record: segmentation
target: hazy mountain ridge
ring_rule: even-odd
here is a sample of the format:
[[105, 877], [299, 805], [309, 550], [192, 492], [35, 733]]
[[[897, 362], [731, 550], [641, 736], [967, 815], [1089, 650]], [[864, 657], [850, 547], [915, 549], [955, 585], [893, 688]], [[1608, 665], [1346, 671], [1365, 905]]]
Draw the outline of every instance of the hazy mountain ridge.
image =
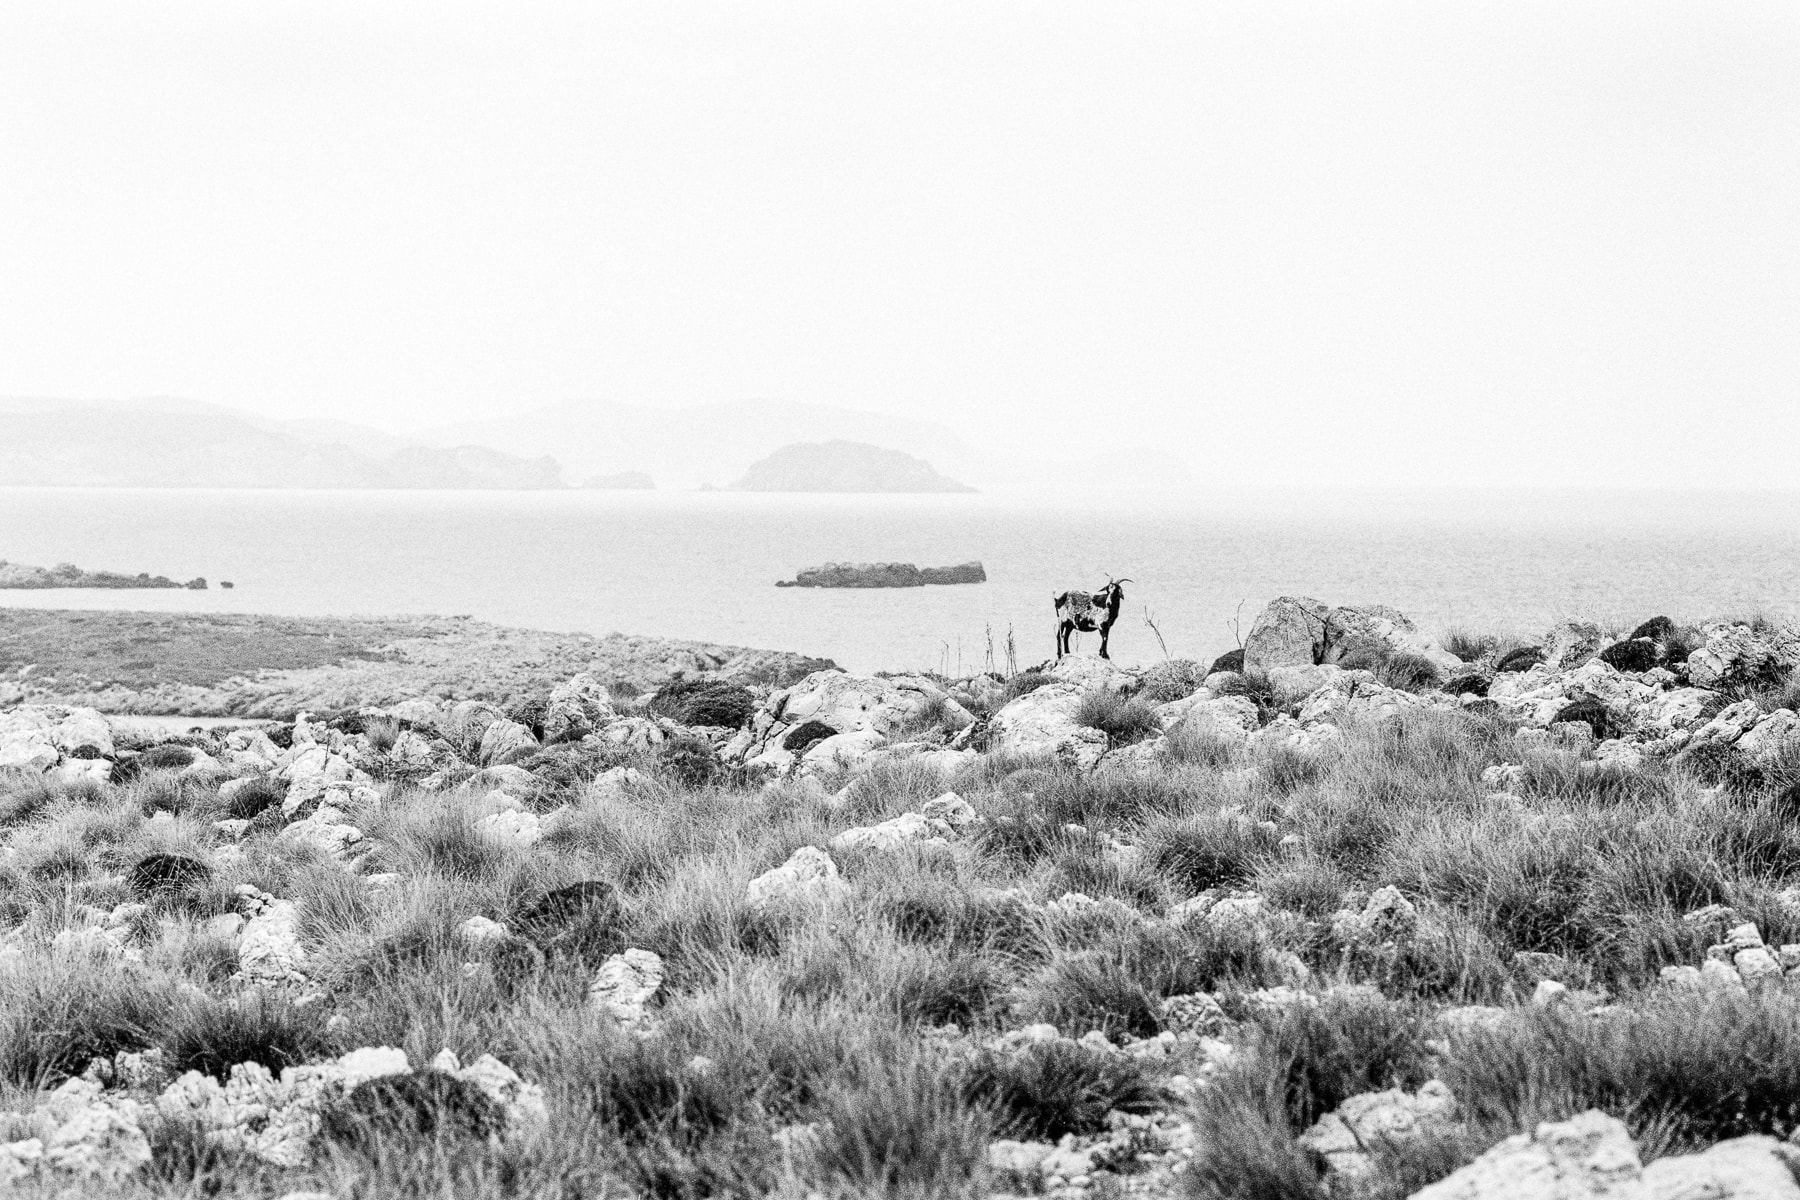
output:
[[[13, 399], [0, 402], [0, 486], [94, 486], [343, 489], [434, 488], [457, 489], [538, 489], [562, 487], [560, 465], [552, 458], [522, 458], [484, 447], [429, 447], [343, 422], [295, 422], [302, 430], [290, 433], [282, 422], [260, 419], [217, 406], [184, 401], [70, 402]], [[398, 447], [381, 455], [390, 442]]]

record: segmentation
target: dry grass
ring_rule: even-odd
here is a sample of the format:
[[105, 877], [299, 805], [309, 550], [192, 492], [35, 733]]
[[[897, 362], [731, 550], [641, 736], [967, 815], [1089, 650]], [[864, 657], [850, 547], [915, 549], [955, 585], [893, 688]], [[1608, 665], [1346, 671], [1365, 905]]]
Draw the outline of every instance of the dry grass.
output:
[[[1459, 1134], [1392, 1163], [1393, 1188], [1418, 1186], [1534, 1120], [1597, 1104], [1672, 1148], [1800, 1123], [1800, 1011], [1786, 994], [1685, 1000], [1658, 989], [1660, 967], [1697, 964], [1719, 932], [1681, 919], [1706, 903], [1730, 904], [1771, 942], [1800, 941], [1800, 917], [1774, 895], [1800, 878], [1800, 832], [1774, 779], [1713, 792], [1691, 773], [1653, 762], [1635, 771], [1597, 772], [1487, 720], [1431, 712], [1378, 726], [1349, 726], [1336, 753], [1252, 752], [1211, 739], [1176, 748], [1157, 767], [1092, 774], [994, 754], [954, 772], [898, 759], [859, 777], [751, 791], [723, 775], [698, 784], [641, 757], [649, 781], [605, 798], [578, 794], [554, 836], [530, 848], [499, 846], [476, 829], [482, 788], [429, 793], [395, 781], [356, 819], [373, 844], [362, 870], [399, 873], [383, 891], [269, 825], [253, 827], [238, 857], [220, 855], [218, 788], [151, 771], [127, 787], [58, 784], [16, 774], [0, 779], [0, 915], [29, 948], [0, 967], [0, 1107], [24, 1108], [97, 1055], [148, 1046], [214, 1075], [246, 1059], [276, 1065], [368, 1044], [402, 1046], [418, 1067], [446, 1045], [467, 1061], [490, 1052], [545, 1086], [554, 1118], [547, 1132], [509, 1146], [400, 1126], [334, 1142], [303, 1172], [230, 1158], [177, 1126], [157, 1129], [155, 1166], [119, 1194], [257, 1196], [315, 1188], [341, 1195], [763, 1194], [791, 1187], [831, 1196], [984, 1196], [988, 1138], [1095, 1130], [1111, 1110], [1180, 1109], [1197, 1125], [1202, 1153], [1183, 1186], [1202, 1196], [1321, 1195], [1317, 1173], [1292, 1138], [1354, 1092], [1444, 1077], [1470, 1110]], [[987, 1040], [1032, 1021], [1129, 1040], [1162, 1030], [1162, 999], [1215, 991], [1239, 1020], [1240, 1056], [1187, 1108], [1165, 1089], [1164, 1071], [1202, 1074], [1191, 1056], [1154, 1069], [1058, 1043], [1024, 1054], [986, 1050]], [[744, 897], [749, 879], [840, 830], [898, 814], [954, 787], [985, 820], [949, 845], [835, 855], [849, 887], [836, 909], [754, 909]], [[200, 928], [245, 882], [299, 902], [317, 1007], [231, 983], [230, 948]], [[125, 935], [143, 961], [49, 952], [47, 938], [130, 899], [123, 874], [151, 852], [212, 857], [214, 878], [155, 904]], [[656, 951], [669, 968], [652, 1038], [635, 1038], [586, 1006], [586, 986], [601, 961], [628, 946]], [[1623, 1005], [1615, 1018], [1574, 1020], [1521, 1007], [1533, 981], [1512, 960], [1519, 951], [1552, 953]], [[1345, 945], [1330, 934], [1330, 914], [1390, 884], [1417, 905], [1419, 932], [1397, 944]], [[1163, 919], [1173, 904], [1207, 890], [1253, 890], [1265, 898], [1265, 922], [1245, 929]], [[1375, 988], [1275, 1014], [1242, 998], [1291, 978], [1276, 949], [1299, 956], [1314, 982]], [[1512, 1005], [1506, 1025], [1434, 1057], [1432, 1013], [1447, 1003]], [[547, 891], [602, 880], [617, 896], [549, 928], [520, 919]], [[454, 932], [471, 915], [503, 921], [519, 936], [502, 948], [473, 952]], [[1501, 761], [1525, 766], [1519, 800], [1489, 797], [1480, 772]], [[1134, 737], [1133, 702], [1108, 698], [1089, 714], [1117, 740]], [[819, 1127], [800, 1149], [783, 1150], [774, 1133], [800, 1123]], [[1099, 901], [1086, 910], [1050, 904], [1072, 890]]]

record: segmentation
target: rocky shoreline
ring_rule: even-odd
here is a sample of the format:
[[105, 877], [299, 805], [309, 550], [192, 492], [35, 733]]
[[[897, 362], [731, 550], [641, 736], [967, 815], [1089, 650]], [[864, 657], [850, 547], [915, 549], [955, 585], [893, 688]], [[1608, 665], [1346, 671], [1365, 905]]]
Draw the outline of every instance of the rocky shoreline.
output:
[[144, 573], [129, 575], [106, 571], [88, 572], [66, 562], [50, 569], [0, 560], [0, 589], [41, 589], [64, 588], [103, 589], [174, 589], [205, 590], [208, 585], [205, 578], [199, 577], [183, 582]]
[[663, 638], [550, 632], [512, 628], [459, 617], [297, 618], [235, 614], [117, 613], [0, 609], [0, 708], [21, 703], [55, 702], [122, 714], [290, 719], [303, 710], [332, 713], [431, 697], [506, 703], [578, 674], [591, 673], [622, 693], [650, 690], [677, 676], [707, 674], [721, 679], [786, 683], [832, 663], [796, 654]]

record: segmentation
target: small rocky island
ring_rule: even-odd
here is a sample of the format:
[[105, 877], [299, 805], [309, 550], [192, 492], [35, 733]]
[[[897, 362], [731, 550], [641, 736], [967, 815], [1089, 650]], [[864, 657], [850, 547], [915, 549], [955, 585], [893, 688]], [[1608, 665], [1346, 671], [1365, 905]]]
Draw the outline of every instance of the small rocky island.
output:
[[66, 562], [50, 569], [0, 560], [0, 589], [41, 589], [64, 588], [113, 589], [174, 589], [205, 590], [209, 584], [203, 577], [181, 582], [145, 573], [130, 575], [106, 571], [88, 572]]
[[931, 585], [986, 583], [987, 577], [981, 561], [971, 561], [951, 566], [922, 568], [910, 563], [887, 562], [869, 563], [830, 563], [800, 571], [794, 580], [777, 582], [776, 587], [839, 588], [901, 588]]

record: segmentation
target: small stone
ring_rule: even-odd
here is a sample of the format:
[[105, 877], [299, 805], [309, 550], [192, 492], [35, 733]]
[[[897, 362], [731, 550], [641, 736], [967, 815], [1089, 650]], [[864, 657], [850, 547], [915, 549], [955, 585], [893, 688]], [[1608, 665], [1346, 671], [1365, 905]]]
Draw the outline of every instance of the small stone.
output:
[[497, 921], [481, 916], [471, 916], [458, 927], [458, 934], [464, 941], [477, 946], [487, 946], [499, 944], [507, 940], [509, 935], [505, 926]]
[[1734, 964], [1741, 979], [1747, 983], [1757, 979], [1781, 976], [1782, 970], [1779, 962], [1766, 947], [1760, 945], [1738, 951], [1734, 957]]

